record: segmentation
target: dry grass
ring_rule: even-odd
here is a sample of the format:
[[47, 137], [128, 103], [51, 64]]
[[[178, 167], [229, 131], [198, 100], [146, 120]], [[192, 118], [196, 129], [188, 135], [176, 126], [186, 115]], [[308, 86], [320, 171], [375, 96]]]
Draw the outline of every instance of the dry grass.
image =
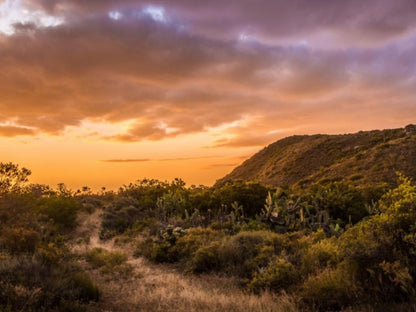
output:
[[141, 258], [129, 261], [136, 269], [136, 274], [125, 280], [108, 279], [97, 271], [93, 271], [93, 279], [100, 285], [103, 292], [102, 300], [94, 306], [92, 311], [223, 311], [298, 311], [295, 299], [284, 294], [279, 296], [268, 293], [264, 293], [259, 296], [242, 292], [235, 280], [216, 276], [185, 276], [166, 266], [156, 265], [151, 264]]

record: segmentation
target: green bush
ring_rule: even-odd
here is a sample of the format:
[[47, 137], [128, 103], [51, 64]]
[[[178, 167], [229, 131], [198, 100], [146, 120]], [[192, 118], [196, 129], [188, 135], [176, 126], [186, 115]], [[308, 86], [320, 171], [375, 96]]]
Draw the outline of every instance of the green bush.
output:
[[361, 292], [357, 287], [353, 277], [353, 269], [346, 265], [341, 265], [334, 269], [326, 269], [319, 274], [309, 277], [305, 282], [303, 286], [301, 295], [304, 302], [310, 306], [314, 306], [320, 311], [330, 311], [337, 310], [357, 304], [357, 294]]
[[152, 248], [150, 252], [150, 257], [153, 261], [160, 262], [168, 262], [170, 263], [175, 262], [178, 260], [178, 256], [172, 248], [172, 244], [166, 241], [163, 241], [155, 243], [152, 244]]
[[[322, 277], [315, 280], [311, 279], [311, 283], [338, 282], [340, 278], [338, 273], [342, 271], [348, 276], [357, 297], [356, 301], [380, 304], [387, 302], [399, 302], [408, 301], [415, 293], [416, 263], [414, 251], [414, 242], [412, 238], [416, 232], [416, 188], [409, 179], [402, 178], [399, 186], [385, 195], [380, 202], [380, 213], [372, 216], [347, 230], [338, 240], [339, 250], [343, 260], [326, 278]], [[340, 297], [337, 305], [345, 304]]]
[[302, 272], [305, 274], [314, 273], [319, 271], [324, 268], [329, 267], [333, 267], [338, 264], [341, 258], [341, 253], [335, 239], [335, 238], [322, 240], [308, 247], [304, 252], [302, 259]]
[[248, 182], [241, 180], [234, 181], [228, 181], [221, 185], [217, 185], [213, 190], [213, 197], [217, 199], [218, 202], [231, 208], [232, 202], [237, 202], [243, 206], [244, 216], [249, 217], [255, 217], [261, 210], [264, 204], [264, 200], [266, 197], [270, 188], [263, 185], [257, 182]]
[[252, 232], [241, 232], [236, 235], [232, 236], [226, 240], [224, 242], [219, 250], [219, 257], [223, 267], [228, 273], [242, 277], [251, 277], [252, 275], [258, 267], [264, 267], [268, 265], [271, 259], [274, 254], [279, 254], [283, 245], [282, 235], [277, 234], [265, 231], [254, 231]]
[[208, 245], [200, 247], [196, 252], [192, 260], [191, 266], [191, 270], [196, 273], [209, 272], [213, 270], [219, 270], [221, 267], [221, 263], [218, 254], [219, 254], [220, 242], [216, 241], [212, 242]]
[[248, 288], [253, 291], [258, 292], [261, 290], [274, 290], [272, 291], [286, 290], [298, 281], [300, 276], [297, 270], [292, 264], [281, 258], [278, 259], [270, 263], [267, 268], [255, 273], [253, 278], [248, 285]]
[[127, 258], [127, 255], [121, 252], [117, 251], [107, 251], [101, 248], [93, 248], [85, 254], [86, 260], [95, 268], [100, 268], [104, 267], [107, 269], [111, 269], [122, 264], [126, 262]]
[[178, 238], [175, 244], [175, 250], [179, 258], [184, 259], [191, 259], [194, 255], [194, 254], [200, 247], [208, 245], [212, 242], [219, 241], [225, 236], [223, 232], [207, 228], [208, 229], [200, 228], [194, 228], [187, 230], [186, 234]]
[[74, 228], [76, 224], [76, 220], [78, 211], [83, 207], [78, 201], [71, 197], [63, 196], [54, 196], [52, 197], [44, 198], [40, 201], [39, 206], [39, 211], [43, 214], [49, 219], [53, 220], [54, 223], [58, 230], [62, 231], [66, 231], [70, 230]]
[[40, 234], [36, 231], [32, 229], [23, 227], [15, 228], [4, 227], [0, 232], [0, 245], [6, 250], [13, 254], [24, 253], [34, 253], [41, 240]]

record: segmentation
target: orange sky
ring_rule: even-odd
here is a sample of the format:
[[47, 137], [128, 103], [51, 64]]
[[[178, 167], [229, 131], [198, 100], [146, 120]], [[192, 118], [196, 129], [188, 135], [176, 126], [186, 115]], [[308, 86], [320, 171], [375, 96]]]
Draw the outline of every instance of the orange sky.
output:
[[369, 0], [365, 3], [358, 1], [311, 1], [231, 0], [227, 2], [180, 0], [176, 1], [108, 0], [97, 1], [63, 0], [3, 0], [0, 4], [0, 142], [2, 150], [0, 161], [17, 163], [32, 170], [32, 182], [54, 185], [63, 182], [74, 189], [87, 185], [96, 189], [102, 186], [115, 189], [119, 186], [143, 178], [172, 179], [179, 176], [189, 184], [211, 184], [245, 159], [269, 143], [292, 134], [341, 133], [363, 130], [403, 127], [416, 121], [416, 4], [412, 1]]

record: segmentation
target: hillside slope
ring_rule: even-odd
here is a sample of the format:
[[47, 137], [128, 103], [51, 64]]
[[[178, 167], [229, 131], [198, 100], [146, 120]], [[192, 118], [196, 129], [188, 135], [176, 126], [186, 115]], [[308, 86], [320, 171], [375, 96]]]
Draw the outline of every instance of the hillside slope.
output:
[[236, 168], [229, 174], [217, 181], [217, 185], [227, 181], [240, 179], [250, 181], [255, 181], [274, 186], [306, 185], [326, 179], [335, 180], [352, 181], [357, 185], [384, 182], [394, 184], [397, 179], [396, 172], [401, 172], [410, 177], [416, 178], [416, 125], [409, 125], [404, 128], [384, 130], [362, 131], [353, 134], [333, 135], [298, 135], [285, 138], [269, 145]]

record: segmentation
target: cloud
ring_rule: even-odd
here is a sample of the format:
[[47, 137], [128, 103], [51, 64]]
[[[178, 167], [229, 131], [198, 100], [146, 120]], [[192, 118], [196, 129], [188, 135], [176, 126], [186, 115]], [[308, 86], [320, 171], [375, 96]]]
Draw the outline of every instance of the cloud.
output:
[[254, 147], [263, 146], [278, 139], [279, 137], [275, 135], [274, 136], [270, 135], [252, 135], [248, 136], [238, 136], [233, 138], [227, 139], [219, 139], [214, 142], [210, 147], [245, 147], [252, 146]]
[[149, 158], [127, 159], [115, 159], [101, 160], [101, 162], [118, 163], [122, 163], [141, 162], [145, 162], [156, 161], [160, 162], [175, 161], [184, 161], [195, 160], [206, 159], [217, 158], [220, 156], [201, 156], [197, 157], [186, 157], [166, 158], [157, 158], [153, 159]]
[[[198, 2], [186, 0], [153, 2], [155, 8], [163, 8], [164, 21], [144, 13], [148, 2], [138, 1], [25, 0], [29, 7], [63, 19], [63, 24], [45, 28], [35, 24], [16, 24], [14, 35], [0, 35], [0, 122], [16, 125], [13, 129], [0, 130], [0, 136], [8, 136], [12, 133], [63, 135], [68, 127], [82, 127], [84, 121], [128, 125], [120, 128], [117, 133], [102, 135], [97, 138], [122, 142], [159, 141], [189, 134], [219, 132], [212, 142], [200, 142], [215, 147], [236, 147], [261, 146], [285, 135], [316, 129], [342, 130], [351, 126], [363, 128], [370, 124], [377, 127], [402, 121], [403, 125], [414, 121], [416, 114], [415, 108], [416, 38], [414, 2], [402, 0], [369, 2], [349, 1], [256, 1]], [[240, 32], [247, 33], [246, 40], [237, 40]], [[109, 17], [109, 12], [119, 12], [118, 18]], [[346, 48], [338, 48], [341, 41]]]
[[143, 158], [141, 159], [115, 159], [101, 160], [101, 162], [114, 163], [125, 163], [142, 162], [146, 162], [151, 161], [151, 159]]
[[12, 126], [6, 126], [0, 125], [0, 136], [8, 137], [12, 137], [24, 135], [34, 135], [36, 132], [32, 129], [20, 127]]
[[217, 0], [204, 2], [188, 0], [178, 0], [174, 1], [154, 0], [151, 7], [146, 0], [109, 0], [93, 1], [71, 0], [26, 0], [26, 2], [40, 6], [50, 13], [61, 14], [74, 17], [125, 9], [141, 12], [150, 7], [160, 8], [176, 20], [191, 28], [196, 33], [206, 36], [228, 38], [237, 38], [242, 32], [245, 36], [266, 39], [270, 41], [288, 39], [313, 38], [321, 42], [331, 40], [336, 44], [346, 43], [367, 45], [377, 43], [382, 43], [407, 33], [416, 25], [416, 3], [411, 0], [374, 0], [362, 1], [348, 0], [344, 1], [308, 0], [290, 1], [280, 0], [276, 1], [266, 0], [255, 1], [247, 0], [230, 0], [226, 3]]
[[240, 163], [218, 163], [214, 164], [211, 164], [204, 167], [203, 168], [203, 169], [207, 170], [216, 169], [214, 168], [230, 167], [234, 167], [238, 165]]

